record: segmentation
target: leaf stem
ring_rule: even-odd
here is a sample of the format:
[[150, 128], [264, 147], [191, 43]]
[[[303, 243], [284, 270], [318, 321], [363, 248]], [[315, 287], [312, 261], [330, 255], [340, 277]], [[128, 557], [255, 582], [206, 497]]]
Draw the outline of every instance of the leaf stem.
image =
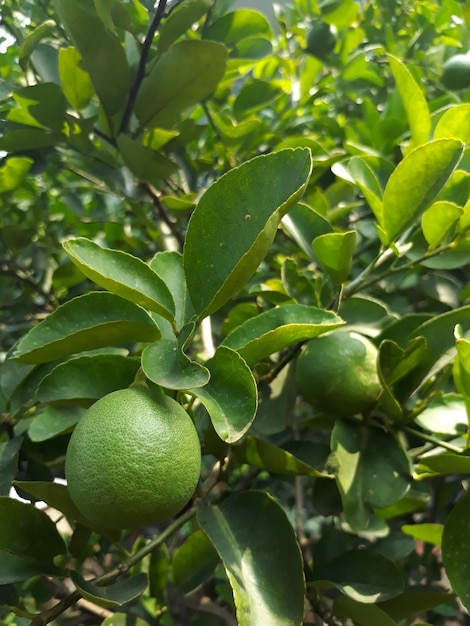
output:
[[452, 452], [459, 454], [462, 452], [462, 449], [447, 442], [441, 440], [434, 436], [423, 433], [410, 427], [404, 427], [403, 430], [408, 433], [421, 439], [425, 441], [433, 444], [438, 447], [441, 447]]
[[150, 26], [143, 44], [138, 67], [134, 81], [130, 91], [125, 110], [121, 123], [119, 131], [121, 133], [125, 132], [127, 128], [133, 112], [138, 92], [140, 88], [141, 84], [145, 77], [147, 63], [152, 43], [156, 32], [161, 22], [167, 2], [167, 0], [160, 0], [155, 14]]

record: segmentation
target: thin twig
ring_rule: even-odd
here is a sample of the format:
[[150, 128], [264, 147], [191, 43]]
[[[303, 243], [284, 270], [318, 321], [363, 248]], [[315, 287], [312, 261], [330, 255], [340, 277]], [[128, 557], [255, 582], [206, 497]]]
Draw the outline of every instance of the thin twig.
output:
[[167, 214], [165, 208], [162, 203], [160, 199], [160, 195], [158, 191], [150, 184], [144, 184], [143, 187], [151, 198], [154, 206], [157, 211], [159, 217], [168, 227], [172, 235], [177, 241], [182, 250], [184, 243], [184, 238], [180, 231], [176, 227], [176, 225], [170, 218]]
[[122, 133], [126, 131], [133, 112], [139, 89], [145, 77], [147, 64], [152, 42], [163, 17], [167, 2], [167, 0], [160, 0], [154, 17], [151, 23], [143, 44], [140, 58], [134, 82], [131, 88], [122, 120], [119, 132]]

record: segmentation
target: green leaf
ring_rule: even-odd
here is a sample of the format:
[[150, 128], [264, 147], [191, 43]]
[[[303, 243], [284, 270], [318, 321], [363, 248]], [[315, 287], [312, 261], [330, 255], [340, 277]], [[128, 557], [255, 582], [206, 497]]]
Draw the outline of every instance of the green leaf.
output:
[[19, 452], [23, 441], [23, 437], [16, 437], [5, 442], [0, 442], [0, 496], [8, 496], [11, 486], [11, 482], [15, 477], [18, 470], [18, 462]]
[[145, 127], [171, 127], [177, 120], [182, 111], [189, 107], [199, 103], [211, 94], [224, 74], [227, 55], [227, 51], [225, 47], [213, 41], [186, 40], [173, 45], [157, 59], [150, 72], [143, 81], [136, 100], [135, 113], [141, 125]]
[[[406, 591], [395, 598], [380, 603], [380, 607], [399, 622], [404, 619], [423, 614], [442, 604], [454, 604], [455, 599], [453, 594], [442, 590], [438, 586], [436, 589], [432, 589]], [[432, 626], [421, 622], [413, 622], [414, 626]]]
[[41, 363], [55, 360], [75, 353], [107, 346], [142, 341], [151, 341], [160, 338], [160, 331], [144, 309], [115, 295], [104, 292], [92, 292], [73, 299], [60, 306], [44, 320], [31, 329], [18, 343], [12, 357], [24, 363]]
[[343, 595], [341, 595], [334, 599], [333, 611], [335, 615], [349, 619], [362, 626], [376, 626], [380, 623], [380, 626], [397, 626], [397, 623], [383, 610], [374, 604], [366, 604]]
[[158, 252], [149, 263], [151, 269], [157, 273], [163, 280], [171, 292], [175, 307], [175, 316], [174, 316], [176, 328], [179, 332], [193, 318], [195, 314], [193, 306], [190, 299], [187, 287], [183, 264], [183, 256], [178, 252], [167, 251], [163, 252]]
[[198, 514], [200, 526], [212, 542], [221, 557], [232, 587], [237, 613], [237, 618], [239, 626], [252, 626], [256, 624], [267, 626], [300, 626], [303, 620], [304, 608], [304, 580], [301, 554], [292, 526], [282, 508], [266, 493], [258, 491], [231, 494], [218, 506], [200, 508]]
[[247, 9], [240, 9], [226, 14], [213, 22], [208, 29], [206, 33], [206, 38], [216, 41], [222, 42], [230, 48], [235, 48], [239, 43], [245, 39], [257, 38], [261, 37], [271, 41], [273, 38], [273, 33], [269, 22], [261, 12]]
[[255, 380], [251, 371], [240, 355], [233, 350], [221, 345], [216, 351], [214, 357], [205, 363], [211, 377], [207, 385], [200, 388], [193, 388], [188, 391], [200, 400], [208, 412], [215, 430], [220, 438], [227, 443], [233, 443], [237, 441], [246, 433], [254, 419], [257, 408], [257, 389]]
[[315, 256], [320, 266], [336, 285], [340, 285], [345, 282], [351, 272], [352, 260], [357, 240], [357, 232], [353, 230], [342, 233], [330, 233], [317, 237], [312, 243], [312, 248]]
[[404, 524], [401, 528], [402, 532], [420, 541], [426, 542], [441, 548], [441, 546], [443, 531], [443, 525], [434, 523], [423, 523], [421, 524], [414, 524], [410, 525]]
[[193, 592], [195, 589], [212, 577], [215, 569], [220, 562], [219, 557], [213, 545], [207, 537], [207, 535], [200, 530], [195, 530], [174, 553], [172, 561], [172, 577], [177, 593], [186, 594]]
[[346, 552], [337, 557], [314, 575], [316, 579], [328, 581], [344, 595], [358, 602], [374, 604], [398, 596], [403, 590], [403, 579], [400, 569], [391, 561], [380, 554], [369, 549], [354, 549]]
[[[54, 482], [40, 481], [14, 481], [14, 486], [25, 491], [37, 499], [44, 502], [49, 506], [61, 512], [68, 518], [70, 518], [91, 529], [90, 523], [80, 512], [75, 505], [72, 500], [66, 485]], [[117, 541], [120, 535], [119, 531], [102, 530], [98, 529], [104, 536]], [[94, 525], [92, 529], [97, 529]]]
[[447, 109], [440, 118], [434, 131], [434, 139], [453, 137], [460, 140], [466, 144], [470, 141], [470, 103], [461, 103], [463, 104], [453, 105]]
[[284, 93], [282, 89], [277, 85], [267, 81], [259, 80], [255, 80], [245, 85], [238, 94], [233, 104], [233, 113], [237, 119], [241, 119], [248, 114], [266, 106]]
[[84, 598], [92, 603], [105, 608], [115, 608], [137, 599], [145, 590], [148, 584], [147, 574], [141, 573], [119, 581], [105, 587], [96, 585], [86, 580], [77, 572], [72, 570], [70, 573], [71, 580]]
[[425, 209], [429, 207], [453, 172], [462, 157], [464, 146], [460, 141], [453, 139], [439, 139], [423, 145], [409, 152], [399, 164], [389, 179], [384, 192], [383, 203], [383, 220], [379, 223], [387, 237], [389, 243], [396, 239]]
[[37, 127], [48, 128], [59, 132], [63, 130], [67, 105], [66, 100], [59, 86], [53, 83], [40, 83], [35, 85], [24, 87], [15, 92], [13, 96], [19, 107], [18, 109], [12, 109], [8, 115], [9, 120]]
[[24, 157], [8, 157], [0, 168], [0, 193], [12, 191], [20, 186], [28, 173], [33, 163], [32, 159]]
[[283, 228], [309, 258], [314, 259], [311, 243], [318, 236], [332, 232], [332, 227], [327, 220], [307, 205], [299, 203], [290, 210], [289, 213], [282, 218], [281, 223]]
[[258, 362], [270, 355], [290, 345], [306, 340], [315, 338], [321, 334], [341, 326], [344, 322], [334, 313], [317, 308], [298, 304], [287, 304], [266, 311], [242, 323], [225, 338], [222, 344], [237, 351], [250, 364]]
[[142, 353], [142, 368], [146, 376], [155, 383], [166, 388], [180, 390], [202, 387], [208, 383], [210, 376], [209, 370], [202, 365], [188, 358], [184, 352], [185, 345], [188, 338], [183, 331], [177, 338], [169, 339], [164, 338], [147, 346]]
[[124, 135], [120, 135], [117, 139], [117, 144], [125, 164], [139, 181], [155, 183], [164, 179], [173, 174], [178, 167], [176, 163], [155, 150], [143, 145], [139, 141], [131, 139]]
[[422, 228], [423, 234], [431, 250], [439, 245], [446, 237], [458, 221], [464, 210], [453, 203], [445, 201], [436, 201], [422, 214]]
[[58, 13], [61, 21], [65, 26], [72, 41], [82, 57], [84, 66], [89, 75], [99, 99], [107, 115], [111, 116], [119, 112], [126, 100], [131, 82], [131, 75], [125, 52], [117, 35], [108, 30], [96, 11], [93, 0], [55, 0]]
[[464, 454], [459, 454], [448, 452], [439, 454], [427, 455], [420, 458], [416, 471], [421, 474], [441, 475], [470, 474], [470, 457]]
[[258, 387], [259, 399], [259, 404], [253, 428], [258, 433], [262, 435], [270, 435], [284, 431], [287, 426], [292, 422], [297, 395], [297, 386], [296, 384], [293, 363], [291, 362], [288, 366], [283, 368], [273, 380], [268, 383], [264, 382], [259, 383]]
[[62, 575], [61, 570], [54, 565], [53, 559], [57, 555], [66, 553], [66, 547], [54, 524], [46, 514], [29, 504], [23, 503], [5, 496], [0, 496], [0, 585], [12, 583], [42, 574], [51, 575]]
[[31, 422], [28, 432], [29, 439], [34, 442], [40, 442], [48, 440], [71, 431], [86, 410], [82, 407], [67, 406], [65, 407], [46, 406], [44, 410], [35, 415]]
[[169, 321], [173, 321], [174, 313], [174, 303], [170, 291], [163, 281], [148, 265], [138, 258], [119, 250], [114, 250], [102, 247], [90, 240], [81, 237], [74, 239], [69, 239], [63, 243], [64, 249], [73, 262], [84, 274], [98, 285], [123, 298], [159, 314]]
[[206, 15], [210, 6], [210, 0], [188, 0], [180, 6], [176, 6], [171, 12], [160, 28], [160, 34], [158, 42], [158, 49], [159, 53], [166, 51], [174, 41], [182, 35], [197, 21]]
[[30, 33], [26, 36], [18, 51], [18, 63], [24, 72], [27, 68], [31, 55], [40, 41], [46, 37], [56, 26], [55, 20], [45, 20]]
[[132, 614], [128, 613], [123, 613], [115, 612], [109, 617], [108, 617], [101, 622], [101, 626], [149, 626], [148, 622]]
[[374, 509], [393, 505], [405, 494], [410, 483], [410, 469], [408, 457], [394, 435], [378, 427], [361, 425], [344, 419], [337, 419], [332, 432], [331, 445], [332, 455], [330, 461], [332, 470], [335, 474], [343, 503], [345, 518], [352, 529], [357, 531], [366, 530], [374, 518]]
[[411, 133], [411, 146], [415, 148], [425, 143], [429, 140], [431, 131], [431, 120], [428, 106], [422, 89], [415, 80], [407, 67], [397, 58], [391, 55], [388, 55], [391, 70], [395, 80], [399, 94], [405, 109]]
[[257, 157], [228, 172], [219, 179], [205, 192], [192, 215], [188, 227], [184, 251], [184, 265], [190, 296], [197, 313], [202, 317], [217, 310], [235, 293], [240, 289], [253, 274], [270, 247], [282, 217], [301, 198], [311, 173], [311, 156], [307, 149], [286, 150]]
[[470, 611], [470, 579], [468, 575], [468, 565], [470, 558], [470, 494], [467, 494], [452, 510], [445, 521], [442, 539], [442, 554], [445, 570], [451, 585], [453, 589], [466, 609]]
[[275, 474], [288, 475], [300, 475], [320, 477], [324, 477], [324, 475], [311, 466], [299, 459], [289, 452], [261, 438], [252, 436], [247, 436], [243, 441], [232, 448], [232, 452], [239, 463], [245, 463], [266, 470]]
[[[434, 400], [415, 418], [415, 422], [422, 428], [433, 435], [447, 435], [457, 437], [466, 433], [467, 427], [467, 417], [464, 397], [460, 395], [451, 393], [443, 395], [438, 397]], [[426, 463], [432, 459], [427, 456], [419, 460]]]
[[59, 74], [63, 91], [65, 96], [74, 109], [80, 111], [88, 105], [94, 93], [94, 89], [89, 75], [83, 68], [83, 61], [77, 49], [73, 47], [61, 48], [59, 51], [59, 60], [58, 64]]
[[[140, 366], [140, 359], [114, 354], [94, 354], [78, 356], [56, 366], [40, 383], [37, 393], [37, 399], [41, 402], [85, 401], [86, 404], [116, 390], [130, 387]], [[108, 375], [112, 371], [112, 376]]]

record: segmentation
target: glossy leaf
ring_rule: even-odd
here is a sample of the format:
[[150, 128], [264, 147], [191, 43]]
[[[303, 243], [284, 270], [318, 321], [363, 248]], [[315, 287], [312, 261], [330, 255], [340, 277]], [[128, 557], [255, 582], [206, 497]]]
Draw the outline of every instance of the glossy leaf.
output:
[[389, 179], [384, 192], [383, 203], [383, 220], [379, 222], [390, 243], [415, 219], [425, 210], [429, 207], [458, 164], [463, 154], [463, 145], [460, 141], [453, 139], [440, 139], [425, 144], [409, 152], [399, 164]]
[[447, 236], [452, 228], [458, 221], [463, 211], [460, 207], [453, 203], [445, 201], [436, 201], [422, 214], [422, 230], [425, 238], [431, 249], [439, 245]]
[[142, 368], [146, 376], [155, 383], [166, 388], [179, 390], [202, 387], [208, 383], [210, 376], [209, 370], [199, 363], [191, 359], [184, 353], [185, 337], [182, 332], [178, 338], [165, 339], [149, 344], [142, 353]]
[[63, 245], [64, 249], [75, 265], [77, 265], [84, 274], [98, 285], [124, 298], [162, 315], [166, 319], [172, 321], [174, 314], [174, 303], [170, 291], [163, 281], [148, 265], [138, 258], [122, 251], [103, 248], [86, 237], [66, 240]]
[[177, 591], [184, 594], [190, 593], [211, 577], [220, 561], [219, 557], [213, 545], [208, 538], [207, 535], [200, 530], [195, 530], [175, 552], [172, 561], [172, 579]]
[[341, 617], [352, 619], [356, 623], [362, 626], [376, 626], [380, 623], [380, 626], [397, 626], [397, 623], [383, 610], [374, 604], [367, 604], [353, 599], [344, 595], [339, 595], [334, 601], [333, 609], [335, 614]]
[[12, 357], [24, 363], [41, 363], [55, 360], [72, 354], [105, 346], [122, 344], [132, 342], [157, 340], [160, 336], [160, 330], [142, 308], [115, 295], [104, 292], [92, 292], [68, 301], [59, 307], [45, 319], [34, 327], [19, 341]]
[[425, 143], [430, 139], [431, 125], [431, 119], [428, 106], [422, 89], [415, 80], [408, 68], [396, 57], [389, 55], [390, 68], [392, 72], [402, 101], [406, 112], [411, 133], [411, 146], [415, 148]]
[[407, 490], [411, 479], [408, 457], [395, 437], [379, 427], [365, 426], [343, 419], [337, 419], [333, 428], [331, 444], [332, 454], [331, 462], [342, 498], [345, 518], [354, 531], [366, 530], [374, 517], [374, 509], [390, 506], [399, 501]]
[[[465, 399], [459, 394], [445, 394], [438, 397], [434, 400], [416, 416], [415, 421], [421, 428], [430, 433], [457, 437], [464, 434], [467, 428], [467, 416], [465, 403]], [[424, 457], [422, 460], [427, 462], [428, 457]]]
[[290, 210], [281, 220], [281, 225], [309, 258], [314, 259], [311, 243], [318, 236], [332, 232], [332, 227], [326, 219], [305, 204], [299, 203]]
[[12, 583], [42, 574], [55, 575], [60, 575], [61, 571], [53, 562], [55, 556], [66, 553], [65, 545], [54, 524], [47, 515], [30, 504], [26, 504], [5, 496], [0, 496], [0, 585]]
[[27, 433], [32, 442], [42, 442], [72, 431], [72, 430], [83, 414], [85, 410], [83, 407], [71, 406], [46, 406], [43, 410], [38, 412], [32, 420]]
[[304, 606], [304, 581], [302, 559], [292, 526], [283, 510], [270, 495], [264, 492], [253, 491], [232, 494], [217, 506], [200, 508], [198, 514], [200, 526], [212, 542], [221, 557], [232, 587], [237, 613], [238, 625], [245, 626], [260, 624], [267, 626], [300, 626], [303, 620]]
[[242, 287], [255, 271], [267, 252], [274, 238], [281, 218], [302, 196], [311, 171], [311, 158], [308, 149], [286, 150], [257, 157], [228, 172], [209, 188], [201, 198], [189, 222], [184, 251], [184, 265], [190, 296], [197, 313], [202, 317], [217, 310], [235, 293]]
[[137, 574], [129, 578], [124, 579], [105, 587], [96, 585], [86, 580], [77, 572], [72, 570], [70, 573], [71, 580], [84, 598], [89, 601], [99, 606], [106, 608], [115, 608], [137, 599], [145, 590], [148, 584], [147, 574], [141, 573]]
[[246, 363], [238, 353], [231, 349], [221, 345], [216, 351], [214, 357], [204, 364], [209, 371], [211, 376], [207, 386], [189, 389], [190, 393], [196, 396], [202, 403], [208, 412], [215, 430], [220, 438], [227, 443], [233, 443], [239, 440], [246, 432], [253, 422], [257, 408], [257, 392], [256, 383], [252, 373]]
[[68, 32], [72, 41], [82, 57], [84, 66], [90, 77], [96, 92], [107, 114], [111, 116], [117, 113], [124, 104], [128, 94], [131, 78], [128, 62], [123, 48], [117, 35], [108, 30], [101, 19], [97, 14], [93, 0], [56, 0], [56, 6], [61, 20]]
[[155, 182], [163, 180], [175, 172], [178, 168], [177, 164], [160, 153], [144, 145], [138, 141], [131, 139], [124, 135], [120, 135], [117, 139], [117, 144], [125, 164], [139, 181], [150, 182]]
[[23, 442], [23, 437], [16, 437], [4, 442], [0, 442], [0, 496], [6, 496], [9, 494], [11, 486], [11, 482], [15, 477], [18, 470], [18, 459], [21, 446]]
[[167, 50], [173, 42], [186, 32], [195, 22], [206, 15], [210, 5], [210, 0], [188, 0], [180, 6], [175, 7], [171, 12], [160, 28], [160, 34], [158, 42], [158, 48], [159, 52], [163, 52]]
[[227, 51], [224, 46], [213, 41], [186, 40], [173, 45], [157, 59], [150, 72], [144, 80], [136, 100], [135, 113], [141, 125], [148, 127], [171, 127], [178, 118], [183, 110], [198, 103], [211, 94], [224, 74], [227, 55]]
[[255, 363], [288, 346], [308, 339], [312, 339], [342, 325], [343, 321], [334, 313], [313, 307], [296, 304], [288, 304], [266, 311], [246, 321], [233, 330], [224, 340], [222, 344], [237, 351], [249, 363]]
[[434, 131], [434, 137], [435, 139], [452, 137], [460, 140], [467, 144], [470, 140], [470, 103], [463, 103], [451, 106], [443, 113], [438, 122]]
[[96, 354], [92, 355], [78, 356], [56, 366], [41, 382], [38, 388], [37, 395], [38, 400], [42, 402], [84, 401], [86, 402], [96, 400], [113, 391], [129, 387], [133, 381], [140, 366], [140, 360], [121, 355], [111, 354]]
[[73, 47], [61, 48], [59, 51], [59, 61], [58, 66], [61, 83], [64, 94], [71, 105], [79, 112], [88, 105], [94, 93], [94, 89], [89, 74], [82, 68], [82, 59], [77, 49]]
[[194, 309], [189, 296], [183, 265], [183, 256], [178, 252], [166, 251], [157, 253], [149, 263], [151, 269], [157, 273], [165, 283], [170, 291], [175, 305], [175, 313], [174, 318], [177, 331], [181, 330], [195, 315]]
[[252, 436], [247, 436], [243, 441], [232, 448], [233, 454], [239, 463], [245, 463], [266, 470], [275, 474], [288, 475], [302, 475], [319, 477], [324, 476], [314, 468], [296, 457], [288, 451], [281, 448], [266, 440]]
[[332, 561], [323, 569], [316, 574], [316, 578], [330, 582], [343, 594], [355, 601], [374, 604], [398, 596], [403, 590], [403, 580], [400, 569], [390, 560], [378, 553], [368, 549], [357, 549], [343, 553]]
[[470, 560], [470, 495], [466, 494], [457, 504], [452, 510], [445, 521], [442, 539], [442, 554], [445, 571], [451, 584], [453, 589], [466, 609], [470, 610], [470, 579], [468, 575], [468, 564]]
[[357, 240], [357, 231], [348, 231], [343, 233], [331, 233], [319, 236], [312, 243], [312, 248], [315, 256], [320, 266], [336, 285], [341, 285], [347, 279], [351, 271], [353, 255]]

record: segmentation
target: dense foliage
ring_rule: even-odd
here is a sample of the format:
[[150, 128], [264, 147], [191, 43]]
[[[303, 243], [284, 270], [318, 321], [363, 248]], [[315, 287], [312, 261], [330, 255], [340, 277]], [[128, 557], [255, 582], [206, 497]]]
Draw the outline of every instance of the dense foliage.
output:
[[[467, 3], [454, 0], [366, 0], [292, 0], [273, 25], [258, 11], [234, 9], [230, 0], [99, 0], [2, 0], [1, 9], [0, 103], [0, 409], [0, 616], [4, 624], [121, 624], [283, 626], [314, 624], [377, 626], [462, 623], [470, 606], [470, 496], [466, 495], [470, 462], [467, 428], [470, 408], [470, 151], [470, 89], [441, 81], [445, 62], [469, 48], [470, 12]], [[192, 503], [169, 523], [121, 533], [95, 528], [76, 508], [64, 484], [64, 457], [72, 430], [89, 405], [139, 379], [177, 399], [194, 418], [203, 450], [203, 475]], [[369, 338], [378, 349], [377, 369], [382, 389], [377, 406], [352, 416], [314, 410], [296, 387], [295, 363], [306, 342], [342, 326]]]

